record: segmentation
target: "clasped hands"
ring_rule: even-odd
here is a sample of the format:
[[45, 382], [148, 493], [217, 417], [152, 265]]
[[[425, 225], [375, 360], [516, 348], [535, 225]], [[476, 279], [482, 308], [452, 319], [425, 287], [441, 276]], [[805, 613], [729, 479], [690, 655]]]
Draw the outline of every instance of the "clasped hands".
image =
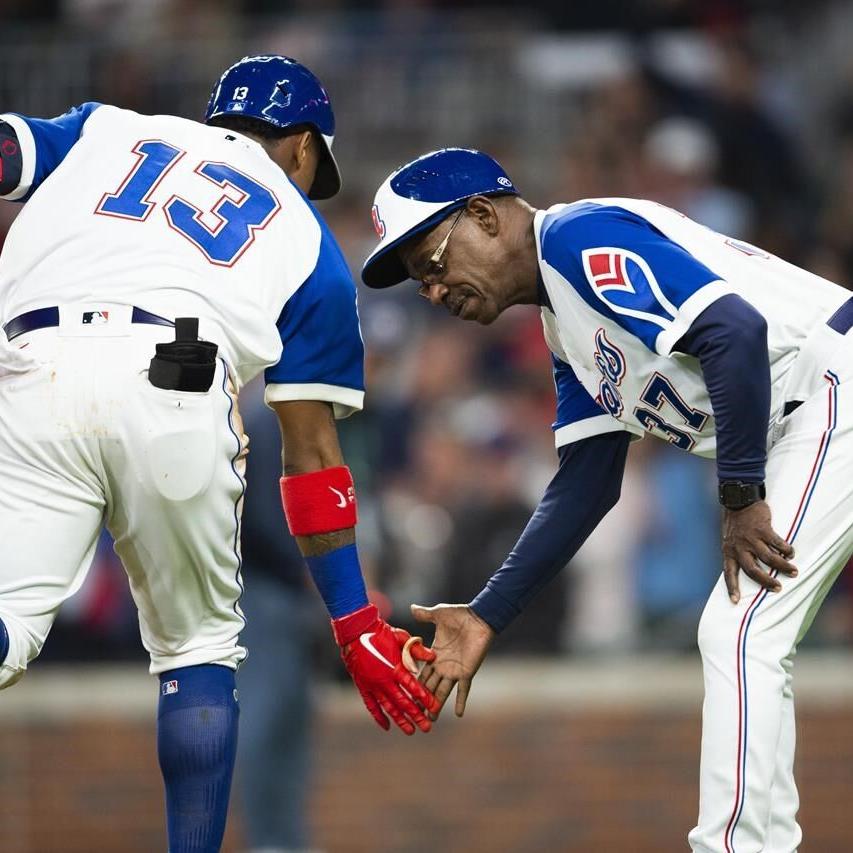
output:
[[412, 637], [405, 630], [388, 625], [371, 605], [346, 618], [333, 623], [344, 663], [368, 710], [381, 728], [388, 730], [392, 720], [406, 735], [413, 735], [417, 729], [428, 733], [453, 688], [458, 685], [455, 710], [458, 717], [463, 715], [472, 680], [485, 656], [494, 636], [493, 630], [466, 605], [441, 604], [428, 608], [412, 605], [412, 614], [418, 621], [435, 625], [435, 636], [432, 648], [426, 648], [420, 637]]
[[[418, 728], [427, 733], [453, 689], [457, 688], [455, 710], [457, 717], [463, 717], [473, 677], [482, 663], [496, 633], [465, 604], [440, 604], [433, 607], [411, 606], [412, 614], [418, 622], [432, 624], [436, 630], [432, 648], [426, 648], [421, 639], [384, 623], [381, 632], [375, 627], [342, 650], [344, 660], [367, 706], [380, 726], [388, 730], [389, 724], [384, 712], [408, 735]], [[793, 578], [797, 575], [792, 546], [772, 529], [769, 505], [762, 501], [742, 510], [724, 512], [722, 542], [724, 579], [730, 599], [735, 604], [740, 602], [739, 575], [740, 570], [761, 587], [777, 592], [782, 589], [777, 575]], [[363, 652], [372, 654], [374, 659], [364, 659], [377, 674], [378, 682], [370, 684], [358, 669]], [[385, 655], [384, 665], [378, 668], [376, 658]], [[376, 656], [377, 648], [384, 654]]]

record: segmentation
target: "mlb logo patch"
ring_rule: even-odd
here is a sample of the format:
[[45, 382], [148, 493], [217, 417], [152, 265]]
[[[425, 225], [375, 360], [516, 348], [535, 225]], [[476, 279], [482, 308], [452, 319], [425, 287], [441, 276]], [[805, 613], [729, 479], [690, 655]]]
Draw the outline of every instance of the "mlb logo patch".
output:
[[161, 694], [164, 696], [174, 694], [176, 694], [179, 690], [178, 680], [169, 680], [171, 681], [164, 682], [161, 687]]
[[87, 325], [102, 325], [109, 322], [109, 311], [104, 310], [102, 311], [91, 311], [83, 312], [82, 319], [82, 324]]

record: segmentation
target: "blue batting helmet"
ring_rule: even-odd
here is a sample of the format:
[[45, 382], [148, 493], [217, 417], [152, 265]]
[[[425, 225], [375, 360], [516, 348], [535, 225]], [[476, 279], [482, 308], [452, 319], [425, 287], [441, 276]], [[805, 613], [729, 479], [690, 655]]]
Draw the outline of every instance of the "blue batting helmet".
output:
[[260, 55], [243, 58], [225, 71], [212, 92], [205, 115], [205, 123], [215, 117], [225, 115], [242, 116], [262, 121], [278, 128], [307, 125], [315, 129], [322, 143], [321, 155], [314, 181], [308, 194], [311, 199], [324, 199], [335, 195], [341, 188], [340, 172], [332, 152], [335, 124], [334, 115], [328, 95], [317, 77], [303, 65], [288, 57], [277, 55]]
[[373, 223], [380, 242], [364, 263], [361, 276], [365, 284], [374, 288], [389, 287], [410, 277], [395, 250], [406, 240], [433, 227], [457, 209], [465, 205], [469, 198], [479, 195], [519, 194], [512, 182], [501, 166], [491, 157], [476, 150], [457, 148], [446, 148], [425, 154], [392, 173], [377, 190], [372, 211]]

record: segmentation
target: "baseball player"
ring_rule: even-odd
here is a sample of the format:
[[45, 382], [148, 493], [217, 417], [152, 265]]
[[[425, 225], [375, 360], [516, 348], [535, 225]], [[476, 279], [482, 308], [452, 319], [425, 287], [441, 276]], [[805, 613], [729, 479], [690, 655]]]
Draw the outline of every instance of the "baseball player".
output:
[[[26, 204], [9, 232], [0, 261], [0, 471], [0, 538], [5, 546], [0, 585], [0, 688], [15, 683], [39, 652], [59, 607], [83, 582], [103, 523], [111, 530], [138, 608], [141, 637], [159, 681], [158, 750], [166, 791], [170, 853], [218, 851], [224, 830], [236, 740], [238, 708], [233, 673], [243, 658], [239, 539], [246, 445], [235, 400], [241, 385], [266, 368], [266, 402], [277, 412], [285, 445], [281, 493], [285, 515], [329, 610], [346, 665], [372, 716], [387, 730], [390, 717], [406, 734], [428, 729], [434, 700], [400, 663], [408, 634], [388, 626], [366, 599], [355, 543], [356, 501], [352, 479], [338, 447], [335, 422], [363, 406], [362, 354], [354, 282], [330, 231], [309, 201], [337, 193], [341, 180], [331, 149], [335, 124], [328, 96], [310, 70], [283, 56], [245, 57], [225, 72], [212, 93], [203, 124], [171, 116], [149, 116], [90, 102], [50, 121], [11, 114], [0, 116], [0, 196]], [[430, 654], [416, 644], [406, 652], [423, 660]]]
[[793, 769], [795, 733], [791, 680], [793, 654], [832, 583], [853, 550], [853, 311], [849, 292], [750, 245], [718, 234], [657, 203], [623, 198], [590, 199], [536, 211], [519, 197], [512, 180], [493, 159], [477, 151], [447, 149], [427, 154], [394, 172], [377, 191], [372, 217], [381, 242], [364, 264], [363, 279], [371, 287], [386, 287], [410, 278], [421, 282], [417, 293], [465, 320], [488, 324], [513, 304], [539, 304], [557, 390], [555, 434], [561, 466], [512, 552], [471, 604], [412, 609], [419, 620], [434, 623], [437, 661], [423, 669], [422, 679], [442, 703], [457, 684], [456, 713], [462, 716], [472, 679], [495, 636], [569, 559], [618, 498], [629, 441], [649, 433], [685, 451], [716, 459], [723, 516], [723, 572], [707, 603], [698, 632], [705, 676], [699, 822], [688, 838], [693, 851], [707, 853], [791, 852], [801, 843]]

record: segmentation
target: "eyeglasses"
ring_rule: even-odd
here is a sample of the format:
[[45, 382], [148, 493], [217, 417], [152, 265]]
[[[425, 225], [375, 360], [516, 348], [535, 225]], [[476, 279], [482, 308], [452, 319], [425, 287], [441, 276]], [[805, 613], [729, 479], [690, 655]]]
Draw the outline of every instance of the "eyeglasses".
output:
[[431, 285], [425, 281], [428, 277], [433, 283], [446, 274], [446, 263], [442, 259], [446, 251], [451, 236], [466, 209], [464, 206], [458, 213], [446, 235], [436, 248], [426, 263], [424, 272], [417, 292], [420, 297], [429, 298], [429, 289]]

